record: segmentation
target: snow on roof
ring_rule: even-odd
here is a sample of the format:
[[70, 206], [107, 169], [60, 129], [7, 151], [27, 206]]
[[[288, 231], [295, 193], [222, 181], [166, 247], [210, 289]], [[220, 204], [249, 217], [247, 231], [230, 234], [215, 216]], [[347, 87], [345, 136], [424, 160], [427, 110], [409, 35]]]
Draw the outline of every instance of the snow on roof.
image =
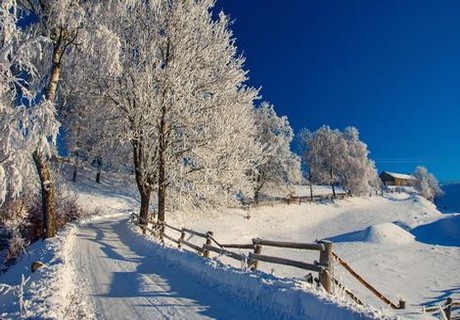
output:
[[395, 178], [409, 180], [416, 180], [416, 178], [411, 175], [396, 173], [385, 171], [383, 172]]

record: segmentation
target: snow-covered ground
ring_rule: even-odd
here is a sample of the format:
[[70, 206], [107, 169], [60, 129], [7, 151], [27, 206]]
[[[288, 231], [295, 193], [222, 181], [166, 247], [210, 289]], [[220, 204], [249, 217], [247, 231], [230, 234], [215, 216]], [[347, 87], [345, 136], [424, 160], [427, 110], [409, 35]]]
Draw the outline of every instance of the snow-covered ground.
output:
[[[334, 202], [298, 204], [277, 204], [255, 207], [248, 210], [230, 209], [225, 211], [182, 214], [169, 214], [166, 219], [173, 225], [190, 227], [199, 231], [213, 231], [216, 239], [222, 243], [250, 243], [252, 238], [305, 242], [312, 242], [317, 239], [326, 239], [334, 242], [334, 251], [369, 282], [394, 302], [404, 299], [408, 305], [405, 311], [395, 311], [384, 305], [340, 267], [336, 267], [335, 276], [371, 307], [359, 307], [348, 301], [342, 293], [330, 300], [322, 291], [304, 281], [305, 272], [294, 268], [260, 263], [261, 272], [253, 273], [241, 268], [241, 264], [223, 258], [206, 260], [192, 253], [158, 245], [132, 230], [128, 221], [129, 213], [138, 206], [136, 192], [126, 178], [122, 180], [113, 179], [96, 186], [84, 177], [75, 190], [80, 194], [81, 203], [91, 209], [98, 209], [100, 217], [66, 228], [58, 238], [34, 244], [18, 264], [0, 277], [0, 282], [5, 284], [0, 291], [0, 319], [18, 318], [22, 308], [23, 315], [61, 319], [100, 318], [162, 318], [181, 319], [188, 318], [245, 319], [261, 318], [324, 319], [358, 319], [391, 317], [398, 316], [405, 319], [431, 319], [420, 312], [423, 306], [442, 304], [447, 297], [460, 298], [460, 284], [458, 276], [460, 272], [460, 214], [440, 214], [434, 205], [413, 194], [395, 193], [383, 197], [351, 198]], [[292, 258], [310, 263], [318, 259], [316, 253], [263, 248], [263, 253]], [[36, 260], [44, 262], [46, 266], [31, 275], [30, 264]], [[21, 275], [24, 275], [26, 284], [21, 286]]]

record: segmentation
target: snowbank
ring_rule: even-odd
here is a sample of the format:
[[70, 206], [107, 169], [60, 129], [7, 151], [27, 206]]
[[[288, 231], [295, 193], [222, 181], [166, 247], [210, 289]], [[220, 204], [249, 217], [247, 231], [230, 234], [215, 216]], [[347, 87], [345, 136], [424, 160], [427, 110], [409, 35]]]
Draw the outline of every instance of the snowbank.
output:
[[[69, 225], [54, 238], [43, 241], [38, 241], [30, 246], [25, 254], [6, 272], [0, 276], [0, 319], [32, 318], [61, 319], [66, 317], [76, 319], [80, 318], [91, 319], [92, 312], [85, 298], [79, 293], [75, 271], [70, 260], [76, 229], [76, 225]], [[33, 261], [39, 261], [45, 265], [32, 274], [31, 265]]]

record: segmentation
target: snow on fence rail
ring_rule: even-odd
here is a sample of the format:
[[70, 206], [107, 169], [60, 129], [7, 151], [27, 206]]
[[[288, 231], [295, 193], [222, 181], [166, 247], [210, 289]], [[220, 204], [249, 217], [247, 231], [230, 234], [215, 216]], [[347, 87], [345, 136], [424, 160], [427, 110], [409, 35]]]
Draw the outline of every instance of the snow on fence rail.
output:
[[460, 319], [460, 314], [454, 315], [453, 316], [454, 308], [459, 308], [456, 311], [460, 310], [460, 302], [449, 297], [444, 304], [426, 308], [425, 306], [422, 310], [423, 314], [428, 313], [432, 314], [439, 313], [442, 319], [451, 320], [456, 320]]
[[[398, 305], [394, 303], [371, 285], [332, 250], [333, 244], [328, 241], [318, 241], [315, 243], [309, 243], [287, 242], [254, 238], [250, 244], [221, 244], [215, 239], [212, 230], [205, 233], [186, 228], [179, 228], [171, 225], [165, 222], [158, 222], [146, 220], [141, 218], [136, 213], [132, 213], [132, 222], [140, 226], [144, 234], [148, 231], [163, 242], [166, 239], [174, 243], [180, 248], [184, 245], [194, 250], [208, 259], [211, 252], [244, 262], [253, 271], [257, 270], [259, 262], [264, 262], [294, 267], [319, 273], [317, 281], [328, 293], [333, 294], [333, 285], [339, 287], [355, 302], [362, 305], [363, 303], [360, 299], [336, 279], [333, 277], [334, 265], [334, 261], [339, 264], [369, 290], [387, 305], [391, 306], [394, 309], [405, 309], [405, 301], [400, 300]], [[266, 255], [261, 254], [263, 246], [292, 249], [319, 251], [319, 262], [315, 261], [311, 263], [284, 258]], [[205, 240], [201, 246], [185, 240], [187, 234], [196, 236]], [[253, 250], [246, 255], [229, 250], [230, 249], [242, 249]], [[178, 239], [166, 233], [167, 229], [181, 234]], [[460, 317], [452, 318], [453, 319], [460, 319]], [[150, 223], [153, 227], [148, 227]]]

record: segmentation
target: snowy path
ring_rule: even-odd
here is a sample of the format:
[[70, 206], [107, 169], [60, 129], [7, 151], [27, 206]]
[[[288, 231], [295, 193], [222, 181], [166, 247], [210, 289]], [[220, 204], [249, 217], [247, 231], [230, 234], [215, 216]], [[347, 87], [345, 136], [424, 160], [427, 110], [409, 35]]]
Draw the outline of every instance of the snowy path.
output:
[[267, 318], [252, 307], [240, 302], [232, 300], [227, 296], [220, 296], [217, 290], [206, 287], [185, 274], [175, 266], [162, 262], [160, 257], [155, 256], [129, 229], [126, 218], [113, 218], [109, 220], [93, 222], [80, 228], [75, 244], [75, 268], [81, 272], [78, 278], [84, 279], [87, 292], [96, 309], [98, 319], [259, 319]]

